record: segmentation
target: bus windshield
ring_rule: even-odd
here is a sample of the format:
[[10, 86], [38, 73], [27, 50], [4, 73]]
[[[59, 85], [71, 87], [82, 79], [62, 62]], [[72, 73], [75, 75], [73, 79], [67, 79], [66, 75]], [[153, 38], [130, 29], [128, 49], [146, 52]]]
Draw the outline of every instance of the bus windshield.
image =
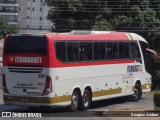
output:
[[8, 54], [23, 53], [30, 53], [43, 55], [47, 55], [47, 41], [45, 37], [41, 36], [12, 36], [10, 37], [6, 40], [4, 54]]

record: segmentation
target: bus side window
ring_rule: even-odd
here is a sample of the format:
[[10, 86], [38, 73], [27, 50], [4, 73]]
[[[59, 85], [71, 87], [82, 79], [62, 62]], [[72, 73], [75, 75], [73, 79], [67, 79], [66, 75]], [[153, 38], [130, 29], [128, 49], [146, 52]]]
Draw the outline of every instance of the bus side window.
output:
[[93, 55], [92, 52], [93, 54], [92, 49], [92, 43], [90, 42], [80, 42], [79, 45], [79, 51], [80, 57], [80, 61], [93, 61]]
[[99, 52], [100, 54], [99, 44], [100, 43], [96, 42], [94, 44], [94, 60], [100, 60], [100, 55]]
[[131, 58], [134, 59], [140, 59], [141, 57], [140, 58], [140, 53], [139, 49], [138, 44], [137, 42], [130, 42], [130, 46]]
[[125, 58], [129, 58], [128, 59], [130, 58], [129, 49], [129, 42], [126, 42], [124, 43], [125, 47]]
[[125, 57], [125, 46], [124, 42], [120, 42], [119, 45], [119, 57], [120, 59], [124, 59]]
[[122, 59], [129, 59], [129, 43], [127, 42], [119, 42], [119, 58]]
[[117, 43], [113, 43], [113, 59], [118, 59], [119, 55], [118, 57], [118, 43], [116, 42]]
[[67, 62], [67, 60], [66, 57], [67, 59], [66, 52], [66, 42], [56, 42], [56, 55], [57, 59], [63, 62]]
[[94, 42], [94, 60], [105, 60], [106, 57], [105, 52], [105, 43], [101, 42]]
[[113, 58], [112, 51], [113, 51], [113, 47], [112, 42], [107, 42], [106, 45], [107, 58], [109, 60]]
[[67, 45], [67, 54], [68, 62], [78, 62], [78, 43], [76, 42], [68, 42]]

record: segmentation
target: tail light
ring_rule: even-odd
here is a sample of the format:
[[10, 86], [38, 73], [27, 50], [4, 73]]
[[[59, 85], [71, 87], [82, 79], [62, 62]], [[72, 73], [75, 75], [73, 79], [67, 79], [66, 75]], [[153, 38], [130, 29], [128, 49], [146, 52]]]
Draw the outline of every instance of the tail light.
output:
[[42, 95], [46, 95], [52, 92], [52, 81], [50, 76], [47, 76], [46, 79], [45, 88], [42, 94]]
[[3, 84], [3, 92], [9, 94], [9, 92], [6, 85], [6, 78], [4, 73], [3, 75], [3, 82], [2, 80]]

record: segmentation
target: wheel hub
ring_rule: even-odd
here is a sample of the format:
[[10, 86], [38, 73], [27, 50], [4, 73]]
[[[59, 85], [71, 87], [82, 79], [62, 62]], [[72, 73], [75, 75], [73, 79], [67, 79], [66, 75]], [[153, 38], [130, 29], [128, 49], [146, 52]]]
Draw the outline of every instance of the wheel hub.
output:
[[73, 95], [72, 100], [73, 106], [76, 107], [78, 103], [78, 99], [76, 95]]
[[84, 106], [88, 106], [89, 102], [89, 97], [86, 93], [84, 96], [84, 100], [83, 103], [84, 101]]

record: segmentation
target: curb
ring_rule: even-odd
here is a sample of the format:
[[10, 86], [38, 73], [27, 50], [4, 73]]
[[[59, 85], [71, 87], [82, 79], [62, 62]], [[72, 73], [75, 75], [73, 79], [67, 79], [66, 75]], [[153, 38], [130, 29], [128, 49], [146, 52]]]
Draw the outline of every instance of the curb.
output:
[[[133, 117], [132, 115], [136, 114], [137, 115], [141, 115], [142, 114], [146, 115], [150, 113], [153, 114], [151, 113], [155, 114], [153, 113], [158, 111], [156, 111], [155, 112], [154, 107], [145, 107], [147, 106], [135, 107], [131, 106], [131, 107], [122, 108], [110, 109], [106, 109], [102, 114], [102, 116], [107, 117]], [[134, 116], [134, 117], [138, 117], [137, 116]], [[142, 116], [138, 116], [139, 117], [140, 117]], [[156, 114], [158, 113], [154, 113]]]
[[110, 109], [111, 110], [106, 109], [105, 111], [154, 111], [154, 105], [153, 107], [151, 106], [152, 107], [140, 106], [136, 107], [130, 106], [128, 107], [122, 108]]

